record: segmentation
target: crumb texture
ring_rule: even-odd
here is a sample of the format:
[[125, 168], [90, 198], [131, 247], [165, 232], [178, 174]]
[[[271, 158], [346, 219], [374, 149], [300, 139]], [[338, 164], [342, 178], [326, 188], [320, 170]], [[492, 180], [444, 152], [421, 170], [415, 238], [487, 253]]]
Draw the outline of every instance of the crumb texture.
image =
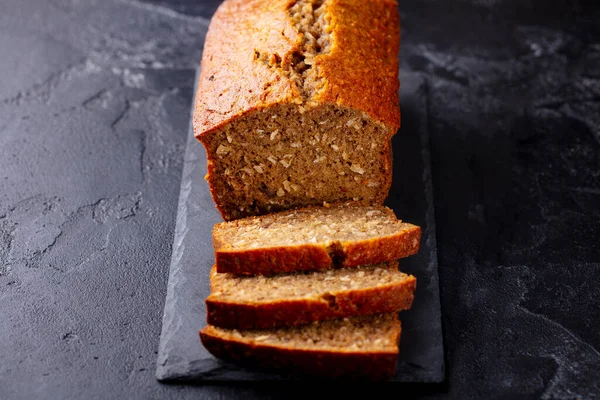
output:
[[207, 334], [229, 340], [250, 344], [257, 344], [295, 349], [302, 349], [313, 350], [317, 349], [338, 352], [352, 351], [361, 352], [397, 352], [400, 332], [400, 325], [396, 313], [388, 313], [347, 318], [313, 323], [296, 327], [289, 327], [274, 329], [240, 330], [220, 328], [209, 326], [203, 331]]
[[207, 149], [209, 156], [208, 180], [216, 202], [227, 220], [252, 215], [259, 215], [301, 206], [348, 200], [381, 203], [387, 195], [391, 181], [391, 154], [389, 137], [384, 127], [373, 121], [363, 113], [334, 106], [308, 107], [302, 110], [288, 105], [252, 112], [234, 120], [217, 132], [201, 138]]
[[304, 101], [310, 100], [318, 89], [322, 89], [323, 85], [323, 81], [314, 67], [316, 61], [315, 58], [322, 54], [327, 54], [331, 46], [331, 40], [329, 33], [328, 15], [326, 12], [326, 5], [324, 0], [300, 0], [293, 3], [289, 10], [289, 14], [293, 21], [295, 27], [302, 36], [302, 43], [300, 51], [293, 53], [291, 70], [295, 73], [290, 74], [291, 79], [295, 82], [302, 96]]
[[212, 300], [244, 302], [253, 303], [265, 303], [283, 299], [287, 301], [322, 297], [325, 302], [330, 297], [332, 301], [336, 298], [330, 293], [335, 293], [383, 287], [400, 284], [408, 280], [410, 276], [398, 271], [397, 262], [392, 262], [370, 266], [363, 266], [350, 269], [340, 269], [314, 272], [310, 273], [293, 273], [268, 276], [241, 276], [228, 273], [217, 273], [214, 268], [211, 274]]
[[333, 243], [373, 239], [396, 234], [401, 231], [410, 229], [415, 226], [399, 221], [391, 210], [383, 206], [356, 206], [344, 204], [327, 207], [312, 207], [239, 220], [220, 224], [215, 227], [215, 236], [219, 243], [223, 243], [223, 249], [249, 249], [267, 247], [287, 246], [304, 244]]

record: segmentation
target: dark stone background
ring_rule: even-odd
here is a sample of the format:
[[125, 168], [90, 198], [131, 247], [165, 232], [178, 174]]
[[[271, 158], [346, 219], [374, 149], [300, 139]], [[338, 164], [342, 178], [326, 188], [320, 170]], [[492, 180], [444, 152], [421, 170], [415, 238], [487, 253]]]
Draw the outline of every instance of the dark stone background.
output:
[[[241, 398], [316, 395], [315, 385], [171, 386], [156, 383], [154, 373], [195, 69], [201, 57], [204, 33], [217, 1], [175, 0], [0, 0], [0, 399], [140, 398]], [[468, 398], [597, 398], [600, 394], [600, 244], [600, 8], [595, 1], [557, 0], [402, 0], [402, 69], [426, 78], [438, 242], [439, 268], [447, 360], [447, 383], [440, 386], [401, 386], [351, 389], [374, 396], [386, 390], [397, 397], [412, 390], [431, 397]], [[355, 392], [337, 388], [338, 397]]]

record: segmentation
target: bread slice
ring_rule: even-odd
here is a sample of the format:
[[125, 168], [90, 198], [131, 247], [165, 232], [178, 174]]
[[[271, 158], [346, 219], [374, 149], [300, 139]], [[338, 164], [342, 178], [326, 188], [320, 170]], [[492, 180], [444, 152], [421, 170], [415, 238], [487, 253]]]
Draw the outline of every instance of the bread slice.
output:
[[393, 376], [399, 351], [398, 344], [401, 332], [401, 326], [396, 313], [388, 313], [319, 322], [306, 325], [265, 330], [233, 330], [215, 327], [210, 325], [200, 331], [200, 338], [206, 349], [216, 357], [246, 366], [273, 369], [282, 372], [298, 373], [331, 378], [364, 378], [374, 380], [385, 380]]
[[361, 315], [405, 310], [411, 307], [416, 286], [416, 278], [398, 271], [398, 263], [394, 261], [370, 266], [360, 266], [355, 268], [281, 274], [270, 276], [244, 276], [227, 273], [217, 273], [214, 267], [211, 272], [211, 295], [206, 299], [208, 324], [216, 326], [243, 329], [267, 328], [305, 324], [309, 322]]
[[393, 211], [386, 207], [377, 205], [367, 206], [350, 202], [331, 205], [327, 207], [315, 206], [226, 222], [215, 225], [213, 232], [213, 241], [217, 272], [226, 272], [249, 275], [315, 270], [339, 267], [352, 267], [395, 260], [415, 254], [418, 250], [421, 232], [420, 227], [398, 220]]

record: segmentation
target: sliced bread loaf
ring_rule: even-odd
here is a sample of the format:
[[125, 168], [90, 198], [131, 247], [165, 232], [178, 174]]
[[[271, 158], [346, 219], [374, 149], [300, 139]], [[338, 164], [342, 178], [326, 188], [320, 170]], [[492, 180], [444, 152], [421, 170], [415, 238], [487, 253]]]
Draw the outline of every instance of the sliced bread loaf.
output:
[[289, 273], [270, 276], [244, 276], [227, 273], [217, 273], [214, 267], [211, 272], [211, 295], [206, 299], [208, 324], [228, 328], [248, 329], [298, 325], [315, 321], [369, 314], [391, 312], [409, 309], [412, 304], [416, 282], [416, 278], [398, 271], [398, 263], [395, 261], [386, 263], [349, 269], [339, 269], [322, 271]]
[[400, 112], [398, 104], [398, 80], [399, 18], [396, 2], [392, 0], [378, 1], [348, 0], [343, 1], [283, 0], [225, 0], [212, 18], [206, 37], [193, 119], [196, 137], [205, 145], [208, 162], [207, 180], [215, 202], [224, 219], [228, 220], [314, 204], [353, 199], [382, 204], [389, 191], [392, 175], [391, 139], [400, 125]]
[[318, 322], [306, 325], [265, 330], [233, 330], [209, 326], [199, 332], [203, 344], [210, 353], [219, 358], [251, 367], [260, 367], [295, 373], [334, 378], [365, 378], [373, 380], [387, 380], [394, 374], [399, 350], [398, 345], [401, 332], [401, 326], [396, 313], [389, 313]]
[[217, 271], [248, 275], [264, 274], [265, 275], [284, 272], [315, 270], [339, 267], [352, 267], [395, 260], [415, 254], [418, 250], [421, 232], [420, 227], [400, 221], [389, 208], [377, 205], [367, 206], [351, 202], [322, 206], [314, 206], [216, 224], [213, 230], [213, 240]]

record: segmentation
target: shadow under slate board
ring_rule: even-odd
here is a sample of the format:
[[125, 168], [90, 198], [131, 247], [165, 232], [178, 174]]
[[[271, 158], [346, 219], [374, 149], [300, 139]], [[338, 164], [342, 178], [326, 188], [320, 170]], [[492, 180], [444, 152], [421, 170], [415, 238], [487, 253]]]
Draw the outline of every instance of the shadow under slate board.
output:
[[[244, 368], [216, 359], [200, 343], [198, 331], [206, 325], [205, 299], [209, 294], [209, 273], [214, 261], [211, 232], [214, 224], [222, 221], [214, 205], [207, 185], [203, 178], [206, 173], [206, 158], [203, 146], [193, 137], [191, 126], [185, 155], [172, 256], [157, 364], [156, 376], [159, 381], [201, 382], [298, 380], [303, 377]], [[393, 209], [400, 219], [422, 226], [422, 236], [419, 254], [400, 261], [400, 269], [417, 277], [417, 288], [412, 309], [400, 313], [403, 328], [397, 371], [391, 381], [408, 382], [440, 382], [444, 380], [444, 359], [438, 279], [434, 215], [426, 112], [425, 81], [418, 75], [401, 74], [401, 90], [402, 128], [393, 140], [394, 156], [393, 183], [386, 205]]]

